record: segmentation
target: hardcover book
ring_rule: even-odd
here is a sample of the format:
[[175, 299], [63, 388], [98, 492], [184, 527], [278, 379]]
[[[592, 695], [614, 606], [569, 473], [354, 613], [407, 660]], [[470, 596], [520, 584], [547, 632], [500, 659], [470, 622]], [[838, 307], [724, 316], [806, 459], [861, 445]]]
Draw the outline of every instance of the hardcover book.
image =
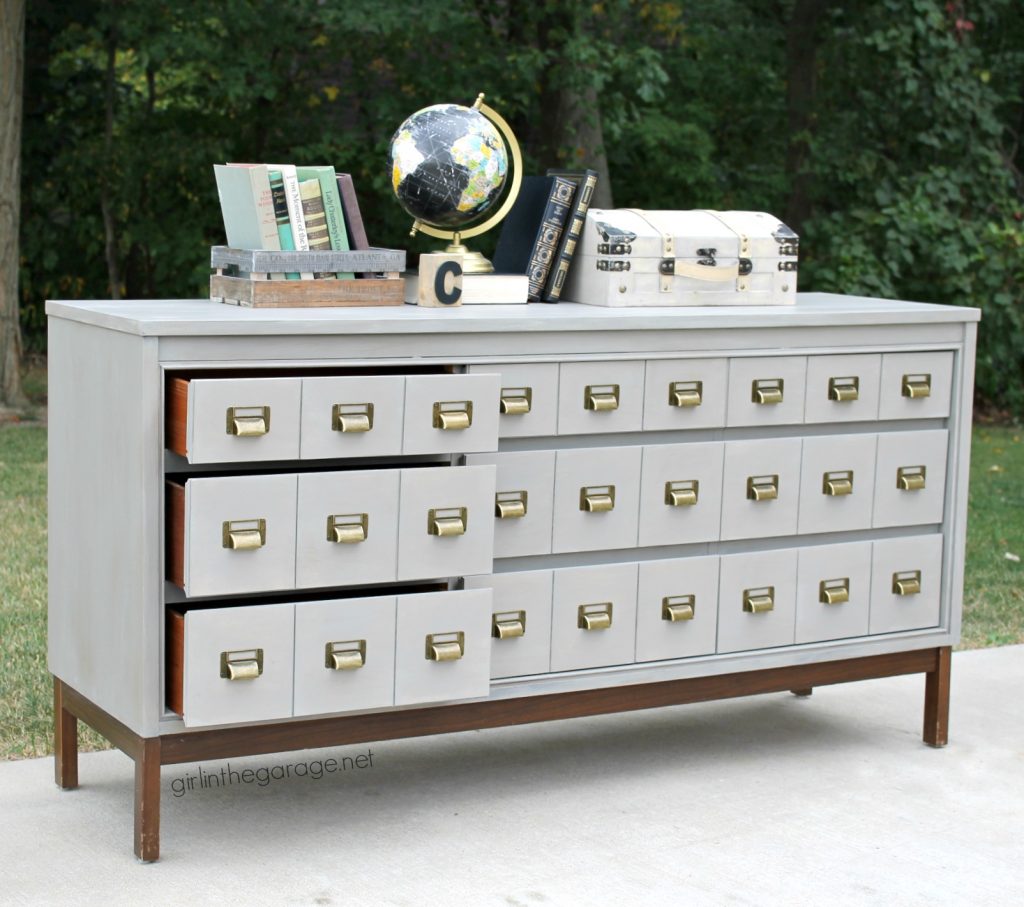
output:
[[[295, 247], [290, 225], [287, 203], [282, 173], [277, 169], [268, 171], [275, 217], [279, 240], [279, 250], [294, 251]], [[301, 277], [298, 272], [287, 272], [284, 277], [291, 280], [297, 280]]]
[[[462, 305], [482, 305], [525, 304], [528, 300], [529, 282], [525, 274], [464, 274], [461, 301]], [[405, 272], [405, 303], [417, 305], [419, 279], [417, 271]]]
[[[268, 168], [280, 171], [282, 176], [291, 232], [296, 251], [309, 251], [309, 244], [301, 204], [301, 196], [299, 191], [296, 167], [290, 164], [268, 164]], [[301, 279], [313, 279], [313, 272], [300, 272]]]
[[[354, 185], [352, 175], [345, 173], [337, 173], [336, 180], [341, 199], [341, 204], [351, 250], [364, 250], [370, 248]], [[362, 272], [359, 276], [364, 277], [371, 276], [369, 272]]]
[[[332, 246], [322, 194], [321, 185], [317, 178], [300, 180], [299, 185], [303, 211], [309, 243], [311, 251], [330, 251]], [[328, 272], [314, 272], [314, 277], [322, 279], [335, 279], [335, 274]]]
[[281, 250], [274, 213], [272, 195], [267, 166], [260, 165], [244, 166], [214, 165], [215, 175], [227, 240], [229, 245], [236, 248]]
[[[347, 251], [351, 248], [345, 224], [341, 195], [339, 191], [334, 168], [330, 166], [304, 166], [296, 168], [298, 180], [302, 181], [316, 178], [319, 182], [331, 250]], [[355, 275], [351, 272], [339, 272], [337, 278], [352, 279]]]
[[586, 212], [589, 208], [598, 179], [598, 173], [594, 170], [588, 169], [583, 171], [569, 171], [549, 170], [548, 176], [562, 176], [573, 181], [576, 187], [573, 198], [572, 208], [559, 244], [543, 295], [543, 301], [553, 303], [559, 301], [585, 221]]

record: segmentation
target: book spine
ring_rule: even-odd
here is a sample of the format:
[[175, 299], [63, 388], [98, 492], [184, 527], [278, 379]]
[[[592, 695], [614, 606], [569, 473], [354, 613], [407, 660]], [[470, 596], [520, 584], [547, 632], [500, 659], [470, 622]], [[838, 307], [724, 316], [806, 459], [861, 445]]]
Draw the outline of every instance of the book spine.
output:
[[[310, 251], [329, 251], [332, 247], [323, 200], [321, 184], [317, 178], [299, 181], [300, 195]], [[315, 272], [314, 277], [320, 279], [335, 279], [335, 274], [330, 272]]]
[[[336, 182], [338, 189], [349, 242], [351, 250], [363, 250], [370, 249], [354, 186], [354, 182], [351, 175], [346, 173], [336, 174]], [[371, 276], [369, 272], [362, 272], [360, 276]]]
[[[293, 239], [296, 251], [309, 251], [308, 237], [301, 206], [301, 199], [295, 165], [281, 165], [280, 168], [284, 182], [286, 202], [288, 207], [289, 218]], [[305, 279], [313, 279], [313, 272], [300, 272], [300, 278]]]
[[568, 219], [549, 278], [543, 297], [543, 301], [554, 303], [559, 301], [585, 221], [585, 216], [591, 202], [598, 178], [598, 172], [588, 169], [583, 174], [575, 193], [573, 203], [573, 209]]
[[[326, 218], [326, 223], [332, 250], [339, 251], [350, 251], [349, 241], [345, 226], [341, 197], [337, 186], [334, 168], [329, 166], [319, 166], [315, 167], [296, 167], [297, 175], [300, 181], [315, 178], [319, 180], [321, 196]], [[343, 279], [352, 279], [355, 275], [351, 272], [339, 272], [336, 276]]]
[[261, 248], [268, 250], [280, 250], [280, 244], [267, 168], [263, 166], [256, 166], [249, 169], [249, 173], [254, 201], [259, 219], [259, 226], [262, 242]]
[[529, 281], [528, 300], [539, 301], [544, 289], [568, 216], [574, 190], [574, 184], [570, 179], [559, 176], [554, 178], [541, 223], [536, 235], [527, 270]]
[[[282, 173], [278, 170], [269, 170], [268, 174], [279, 241], [280, 249], [286, 251], [294, 251], [295, 247], [290, 224], [285, 190]], [[286, 279], [295, 280], [299, 279], [299, 272], [290, 272], [285, 275]]]

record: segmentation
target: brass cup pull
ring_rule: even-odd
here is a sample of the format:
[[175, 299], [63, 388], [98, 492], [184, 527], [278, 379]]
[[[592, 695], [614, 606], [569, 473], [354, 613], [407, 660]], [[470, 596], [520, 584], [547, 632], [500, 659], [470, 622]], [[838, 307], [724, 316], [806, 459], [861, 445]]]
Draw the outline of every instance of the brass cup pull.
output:
[[433, 415], [432, 422], [433, 428], [441, 430], [465, 430], [472, 426], [473, 406], [472, 401], [440, 401], [433, 404]]
[[354, 403], [352, 404], [335, 404], [332, 409], [332, 431], [347, 433], [364, 433], [372, 430], [374, 422], [374, 403]]
[[609, 629], [612, 625], [613, 602], [579, 605], [577, 628], [587, 631], [603, 630]]
[[425, 639], [425, 658], [432, 661], [441, 662], [457, 661], [465, 655], [465, 635], [463, 631], [451, 631], [442, 633], [428, 634]]
[[921, 593], [921, 570], [915, 571], [907, 571], [894, 573], [892, 580], [892, 593], [899, 596], [909, 596]]
[[501, 388], [499, 412], [503, 415], [524, 415], [530, 413], [532, 406], [532, 387], [522, 388]]
[[779, 490], [779, 475], [766, 475], [748, 477], [747, 484], [747, 499], [756, 502], [774, 500], [778, 498]]
[[782, 403], [784, 398], [784, 379], [780, 378], [772, 379], [755, 379], [752, 383], [752, 389], [751, 398], [754, 403], [760, 405], [774, 405]]
[[587, 486], [580, 488], [580, 498], [579, 509], [584, 512], [595, 513], [611, 512], [615, 505], [615, 485], [608, 486]]
[[775, 591], [773, 586], [743, 590], [743, 612], [754, 614], [771, 612], [774, 607], [774, 597]]
[[584, 393], [584, 409], [594, 411], [613, 411], [619, 409], [620, 399], [620, 385], [616, 384], [606, 385], [586, 385]]
[[902, 396], [907, 398], [914, 399], [926, 398], [930, 396], [931, 386], [931, 374], [925, 373], [920, 374], [904, 374], [902, 378]]
[[366, 662], [366, 639], [345, 641], [328, 642], [325, 647], [325, 669], [339, 671], [355, 670], [364, 666]]
[[226, 409], [226, 433], [238, 437], [258, 437], [268, 434], [270, 429], [270, 406], [231, 406]]
[[508, 612], [501, 612], [493, 614], [492, 621], [492, 637], [501, 640], [521, 637], [525, 635], [526, 615], [525, 610]]
[[678, 381], [669, 384], [669, 391], [668, 402], [670, 406], [679, 407], [696, 407], [702, 404], [703, 381]]
[[525, 517], [527, 510], [528, 494], [526, 490], [506, 492], [497, 492], [495, 496], [495, 516], [499, 519], [517, 519]]
[[854, 475], [853, 470], [827, 472], [823, 474], [822, 493], [828, 496], [844, 496], [852, 494], [853, 488]]
[[466, 507], [434, 508], [428, 511], [428, 534], [443, 537], [461, 536], [466, 533], [468, 525], [468, 511]]
[[266, 519], [251, 519], [246, 520], [223, 521], [222, 526], [222, 546], [227, 549], [234, 550], [256, 550], [266, 545]]
[[262, 648], [244, 650], [224, 651], [220, 653], [220, 678], [230, 680], [253, 680], [262, 675], [264, 662], [264, 652]]
[[683, 595], [681, 596], [670, 596], [662, 599], [662, 619], [669, 622], [676, 622], [692, 620], [695, 614], [695, 595]]
[[667, 506], [677, 507], [688, 506], [694, 506], [698, 503], [699, 495], [699, 480], [666, 481], [664, 501]]
[[368, 536], [368, 514], [362, 513], [360, 514], [330, 515], [327, 519], [327, 541], [338, 544], [355, 544], [365, 541]]
[[918, 491], [926, 488], [926, 466], [920, 466], [900, 467], [897, 471], [897, 488], [902, 491]]
[[849, 578], [841, 578], [843, 579], [824, 580], [819, 583], [819, 600], [822, 604], [833, 605], [845, 603], [849, 601], [849, 594], [850, 582]]
[[854, 376], [850, 377], [832, 377], [829, 379], [828, 392], [828, 400], [835, 402], [852, 402], [858, 400], [859, 396], [859, 377]]

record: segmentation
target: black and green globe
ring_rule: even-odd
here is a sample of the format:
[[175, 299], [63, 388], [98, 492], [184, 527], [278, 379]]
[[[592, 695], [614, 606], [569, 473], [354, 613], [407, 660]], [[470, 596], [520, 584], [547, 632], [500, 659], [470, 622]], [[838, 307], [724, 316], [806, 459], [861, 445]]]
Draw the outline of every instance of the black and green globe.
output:
[[440, 104], [421, 109], [403, 122], [392, 139], [389, 152], [389, 163], [395, 195], [405, 211], [415, 219], [439, 229], [462, 229], [488, 211], [500, 197], [508, 171], [508, 153], [504, 142], [496, 127], [479, 110], [454, 104]]

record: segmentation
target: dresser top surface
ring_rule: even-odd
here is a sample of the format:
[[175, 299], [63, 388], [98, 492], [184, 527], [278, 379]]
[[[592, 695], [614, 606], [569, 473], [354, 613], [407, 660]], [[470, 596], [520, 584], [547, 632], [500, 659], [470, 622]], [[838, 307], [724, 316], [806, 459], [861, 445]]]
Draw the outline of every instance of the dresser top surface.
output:
[[794, 306], [671, 307], [607, 308], [572, 303], [520, 305], [478, 305], [439, 310], [414, 306], [282, 309], [237, 307], [204, 300], [51, 300], [46, 305], [47, 315], [141, 336], [238, 336], [322, 334], [399, 334], [612, 331], [632, 330], [649, 331], [762, 327], [767, 328], [972, 322], [980, 320], [979, 309], [821, 293], [802, 293]]

